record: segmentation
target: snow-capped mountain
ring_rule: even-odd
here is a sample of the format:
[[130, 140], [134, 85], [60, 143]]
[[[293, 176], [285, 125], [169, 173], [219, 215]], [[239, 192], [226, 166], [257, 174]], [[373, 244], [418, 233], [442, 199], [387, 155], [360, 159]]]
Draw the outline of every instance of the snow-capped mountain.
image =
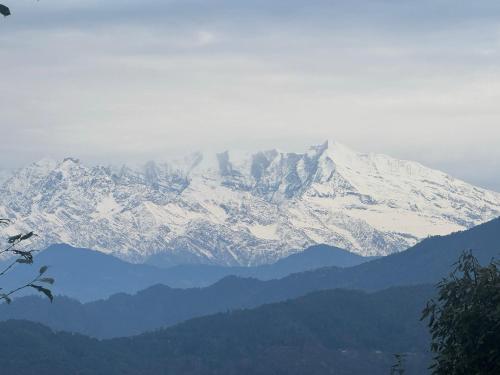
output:
[[75, 246], [93, 248], [131, 261], [140, 262], [158, 254], [175, 262], [199, 262], [234, 265], [254, 265], [273, 261], [316, 243], [330, 244], [364, 255], [383, 255], [404, 249], [427, 235], [445, 234], [475, 225], [500, 215], [500, 194], [479, 188], [414, 162], [399, 160], [383, 155], [357, 153], [338, 143], [328, 142], [302, 154], [271, 151], [261, 152], [234, 160], [228, 151], [212, 157], [196, 154], [178, 161], [159, 164], [151, 162], [140, 168], [121, 167], [87, 166], [72, 158], [61, 161], [42, 160], [2, 177], [0, 184], [0, 216], [14, 219], [16, 223], [2, 234], [31, 229], [41, 234], [38, 246], [64, 242]]

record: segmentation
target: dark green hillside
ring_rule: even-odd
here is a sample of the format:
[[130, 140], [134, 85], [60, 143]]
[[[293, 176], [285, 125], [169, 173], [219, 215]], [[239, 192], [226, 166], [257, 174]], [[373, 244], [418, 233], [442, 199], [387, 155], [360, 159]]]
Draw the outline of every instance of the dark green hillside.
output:
[[5, 373], [51, 375], [74, 373], [83, 374], [205, 374], [248, 374], [387, 374], [393, 361], [392, 354], [396, 352], [409, 352], [408, 374], [424, 374], [428, 360], [428, 336], [425, 326], [418, 321], [424, 302], [435, 292], [432, 286], [396, 288], [372, 294], [355, 291], [338, 290], [318, 292], [298, 299], [260, 307], [254, 310], [236, 311], [195, 319], [169, 329], [130, 338], [109, 340], [101, 342], [81, 336], [62, 333], [56, 334], [37, 324], [15, 321], [0, 323], [0, 344], [4, 348], [0, 353], [0, 363]]

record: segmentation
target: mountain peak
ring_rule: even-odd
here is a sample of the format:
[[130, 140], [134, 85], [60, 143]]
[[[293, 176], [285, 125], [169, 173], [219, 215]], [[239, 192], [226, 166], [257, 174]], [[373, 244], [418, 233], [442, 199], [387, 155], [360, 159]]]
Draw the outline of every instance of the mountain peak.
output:
[[67, 157], [63, 159], [62, 164], [80, 164], [80, 160], [76, 158], [72, 157]]
[[257, 264], [271, 262], [311, 245], [323, 243], [366, 255], [384, 255], [407, 248], [428, 235], [445, 234], [470, 227], [500, 215], [500, 194], [476, 187], [414, 162], [398, 160], [384, 155], [358, 153], [337, 142], [328, 141], [310, 148], [303, 153], [286, 153], [271, 149], [242, 156], [227, 152], [216, 154], [196, 154], [166, 163], [149, 162], [142, 168], [86, 167], [75, 158], [67, 158], [59, 163], [46, 159], [13, 173], [12, 177], [0, 180], [0, 211], [17, 221], [14, 230], [24, 230], [23, 224], [44, 235], [39, 240], [39, 247], [62, 242], [115, 254], [127, 260], [141, 261], [156, 253], [166, 253], [178, 263]]

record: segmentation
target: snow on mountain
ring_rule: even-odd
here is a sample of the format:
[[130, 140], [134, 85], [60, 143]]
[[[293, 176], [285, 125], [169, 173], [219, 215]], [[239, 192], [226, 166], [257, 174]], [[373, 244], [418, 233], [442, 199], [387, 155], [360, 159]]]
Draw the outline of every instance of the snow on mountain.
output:
[[399, 160], [383, 155], [357, 153], [338, 143], [328, 142], [311, 148], [305, 154], [285, 153], [274, 150], [261, 152], [234, 160], [228, 152], [209, 157], [198, 153], [173, 162], [161, 163], [150, 162], [140, 168], [122, 167], [86, 166], [76, 159], [68, 158], [60, 162], [43, 160], [11, 173], [0, 181], [0, 216], [15, 220], [14, 226], [4, 230], [4, 234], [33, 228], [40, 235], [38, 246], [62, 242], [81, 247], [87, 247], [113, 254], [130, 261], [141, 262], [154, 255], [171, 259], [173, 263], [198, 262], [233, 265], [254, 265], [273, 261], [316, 243], [324, 243], [344, 248], [363, 255], [384, 255], [401, 250], [429, 235], [445, 234], [470, 227], [500, 215], [500, 194], [479, 188], [414, 162]]

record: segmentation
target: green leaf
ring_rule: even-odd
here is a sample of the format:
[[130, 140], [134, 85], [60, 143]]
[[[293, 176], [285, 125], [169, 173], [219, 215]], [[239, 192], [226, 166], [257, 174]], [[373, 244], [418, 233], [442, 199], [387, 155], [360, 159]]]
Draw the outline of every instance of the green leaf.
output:
[[40, 275], [42, 275], [48, 270], [48, 266], [42, 266], [39, 271]]
[[24, 235], [20, 237], [20, 241], [23, 241], [28, 239], [32, 237], [33, 235], [34, 237], [34, 232], [30, 232], [26, 234], [24, 234]]
[[53, 297], [52, 292], [48, 289], [41, 286], [40, 285], [30, 284], [29, 286], [35, 289], [39, 292], [44, 294], [45, 295], [49, 298], [52, 303], [53, 301]]
[[22, 236], [22, 234], [17, 234], [19, 235], [16, 235], [8, 237], [8, 243], [12, 243], [11, 244], [15, 242], [21, 238]]
[[4, 16], [5, 17], [10, 16], [11, 14], [10, 9], [6, 6], [2, 4], [0, 4], [0, 14]]

